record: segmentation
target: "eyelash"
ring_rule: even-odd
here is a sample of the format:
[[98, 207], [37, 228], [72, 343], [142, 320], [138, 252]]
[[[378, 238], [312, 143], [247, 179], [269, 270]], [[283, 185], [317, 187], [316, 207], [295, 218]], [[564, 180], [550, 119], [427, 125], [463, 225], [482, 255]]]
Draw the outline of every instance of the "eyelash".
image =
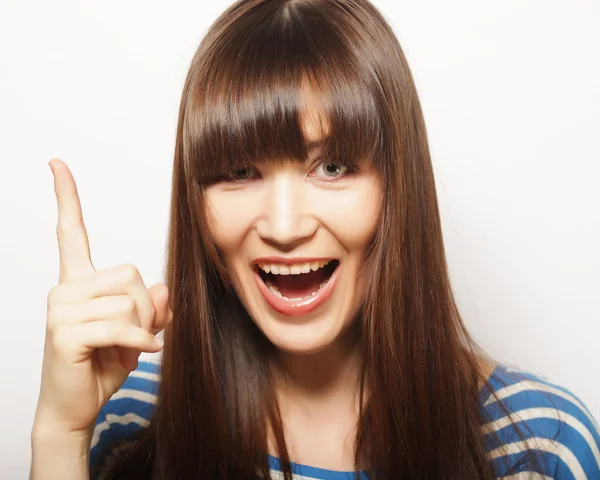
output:
[[[315, 167], [311, 171], [309, 175], [314, 177], [314, 171], [318, 168], [325, 165], [330, 164], [338, 165], [346, 169], [340, 176], [334, 177], [329, 180], [321, 179], [326, 182], [330, 182], [338, 180], [356, 172], [357, 169], [355, 167], [343, 164], [340, 162], [335, 162], [317, 161]], [[245, 183], [254, 179], [254, 177], [245, 179], [237, 179], [233, 178], [233, 174], [224, 175], [218, 180], [231, 183]], [[255, 172], [259, 172], [257, 168], [253, 166], [240, 168], [237, 172], [248, 169]]]

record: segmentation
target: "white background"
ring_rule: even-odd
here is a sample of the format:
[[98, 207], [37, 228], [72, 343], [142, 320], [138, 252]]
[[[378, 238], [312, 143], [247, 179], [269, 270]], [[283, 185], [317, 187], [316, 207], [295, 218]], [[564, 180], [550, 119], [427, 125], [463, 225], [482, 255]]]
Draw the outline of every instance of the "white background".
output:
[[[448, 2], [382, 0], [374, 1], [395, 29], [413, 71], [427, 123], [453, 285], [464, 319], [476, 339], [499, 360], [547, 377], [577, 394], [596, 416], [600, 416], [600, 391], [595, 350], [598, 346], [600, 271], [599, 180], [600, 128], [600, 3], [593, 1], [512, 0], [501, 2], [460, 1]], [[47, 293], [57, 281], [56, 206], [48, 160], [58, 156], [70, 166], [78, 184], [92, 250], [92, 258], [97, 269], [128, 263], [137, 264], [148, 286], [162, 280], [170, 194], [170, 179], [179, 96], [191, 57], [209, 24], [229, 5], [229, 1], [121, 2], [0, 0], [0, 245], [2, 332], [0, 349], [2, 372], [0, 478], [27, 478], [30, 458], [30, 432], [39, 389]]]

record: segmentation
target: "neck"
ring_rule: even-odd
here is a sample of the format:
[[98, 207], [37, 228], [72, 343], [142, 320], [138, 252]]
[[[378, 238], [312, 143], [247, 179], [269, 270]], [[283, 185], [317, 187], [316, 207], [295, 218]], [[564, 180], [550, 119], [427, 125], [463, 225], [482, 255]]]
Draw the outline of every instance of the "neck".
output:
[[328, 406], [338, 408], [342, 403], [351, 408], [359, 406], [357, 402], [359, 387], [360, 361], [358, 336], [353, 329], [349, 329], [332, 344], [320, 351], [309, 354], [296, 354], [288, 352], [277, 351], [273, 359], [272, 366], [274, 384], [280, 406], [283, 411], [293, 408], [298, 408], [307, 413], [318, 411], [328, 410]]

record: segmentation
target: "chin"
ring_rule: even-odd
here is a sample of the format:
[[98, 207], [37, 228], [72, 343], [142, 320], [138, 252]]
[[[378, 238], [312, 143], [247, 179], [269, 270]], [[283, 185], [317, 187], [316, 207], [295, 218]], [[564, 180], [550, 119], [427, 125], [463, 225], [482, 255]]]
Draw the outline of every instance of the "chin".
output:
[[334, 318], [330, 315], [316, 316], [308, 322], [296, 323], [278, 319], [272, 317], [266, 322], [256, 322], [265, 335], [278, 350], [286, 353], [300, 355], [309, 355], [318, 353], [325, 350], [333, 344], [342, 336], [345, 322], [340, 321], [340, 318]]

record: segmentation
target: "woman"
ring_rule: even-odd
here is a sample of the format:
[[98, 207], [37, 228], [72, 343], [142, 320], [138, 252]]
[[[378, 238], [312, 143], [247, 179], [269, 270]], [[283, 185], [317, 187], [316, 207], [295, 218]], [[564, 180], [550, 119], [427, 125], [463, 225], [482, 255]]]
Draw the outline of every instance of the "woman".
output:
[[[293, 472], [306, 478], [449, 479], [490, 478], [539, 472], [550, 478], [598, 478], [598, 431], [593, 417], [572, 393], [533, 375], [513, 371], [485, 356], [466, 331], [454, 301], [449, 282], [425, 126], [415, 86], [404, 55], [390, 27], [368, 0], [239, 0], [211, 26], [192, 61], [181, 100], [175, 153], [166, 286], [144, 287], [136, 268], [128, 265], [97, 272], [92, 267], [75, 184], [65, 164], [52, 162], [58, 200], [61, 279], [49, 296], [48, 332], [41, 392], [33, 432], [33, 478], [43, 478], [48, 469], [63, 469], [61, 478], [87, 478], [82, 456], [91, 443], [92, 477], [131, 479], [237, 479], [290, 477]], [[151, 335], [164, 328], [165, 344], [159, 365], [137, 359], [140, 351], [158, 352]]]

